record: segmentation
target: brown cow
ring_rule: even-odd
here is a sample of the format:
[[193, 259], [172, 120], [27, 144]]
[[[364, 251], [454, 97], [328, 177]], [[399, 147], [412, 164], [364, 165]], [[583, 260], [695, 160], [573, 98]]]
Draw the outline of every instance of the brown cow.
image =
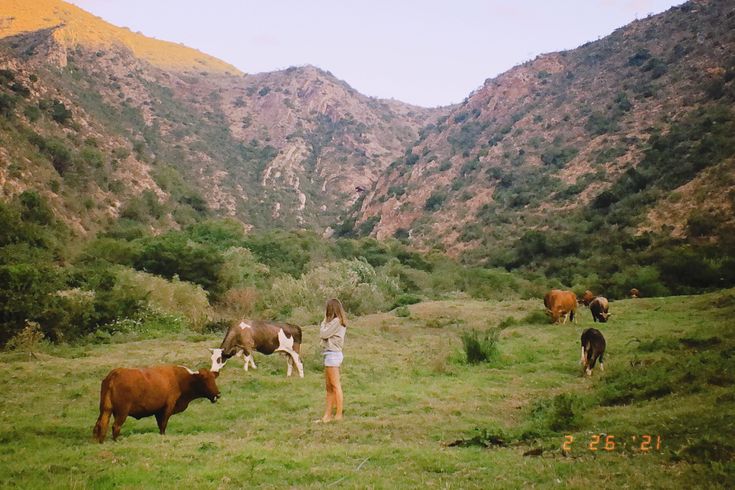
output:
[[638, 298], [640, 297], [640, 293], [638, 289], [636, 288], [632, 288], [629, 292], [630, 297], [633, 298]]
[[589, 306], [593, 317], [593, 321], [596, 322], [606, 323], [608, 319], [611, 314], [608, 313], [609, 307], [609, 302], [605, 297], [599, 296], [593, 299]]
[[575, 293], [571, 291], [565, 291], [554, 289], [545, 294], [544, 303], [547, 312], [551, 317], [553, 323], [558, 323], [563, 316], [562, 323], [566, 323], [567, 316], [576, 324], [575, 315], [577, 304], [577, 298]]
[[113, 440], [116, 440], [128, 415], [137, 419], [155, 415], [160, 433], [164, 435], [170, 415], [184, 411], [192, 400], [199, 398], [208, 398], [213, 404], [221, 394], [215, 382], [218, 373], [203, 369], [195, 372], [181, 366], [163, 365], [139, 369], [117, 368], [112, 370], [102, 382], [100, 396], [100, 414], [93, 430], [94, 436], [101, 444], [105, 439], [111, 414], [114, 415]]
[[302, 331], [299, 326], [291, 324], [257, 320], [242, 320], [231, 325], [226, 334], [219, 349], [211, 349], [211, 371], [219, 371], [231, 357], [242, 353], [245, 360], [244, 368], [247, 372], [249, 366], [256, 367], [253, 357], [255, 351], [268, 355], [277, 352], [285, 353], [287, 360], [287, 376], [291, 376], [294, 363], [296, 366], [300, 377], [304, 377], [303, 364], [299, 356], [302, 339]]
[[592, 328], [585, 329], [581, 336], [581, 343], [582, 349], [580, 362], [583, 366], [587, 375], [590, 376], [597, 360], [600, 362], [600, 370], [604, 371], [603, 359], [606, 346], [606, 342], [603, 335], [599, 330]]
[[583, 306], [588, 306], [595, 297], [595, 296], [590, 290], [586, 290], [581, 298], [580, 297], [579, 303], [585, 305]]

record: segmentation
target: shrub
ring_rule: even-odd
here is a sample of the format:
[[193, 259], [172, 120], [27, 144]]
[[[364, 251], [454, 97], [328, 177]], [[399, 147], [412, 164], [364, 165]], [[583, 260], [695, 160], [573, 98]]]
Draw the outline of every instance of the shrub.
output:
[[218, 304], [219, 309], [223, 312], [224, 315], [230, 318], [242, 318], [250, 316], [254, 311], [259, 300], [260, 296], [257, 289], [250, 287], [243, 288], [231, 289], [225, 292]]
[[28, 352], [29, 356], [34, 355], [34, 351], [37, 351], [41, 342], [45, 337], [38, 323], [31, 321], [26, 321], [26, 326], [15, 335], [7, 342], [6, 347], [11, 350], [20, 350]]
[[491, 330], [481, 333], [473, 329], [472, 331], [461, 333], [461, 338], [467, 362], [471, 364], [477, 364], [483, 362], [488, 362], [494, 359], [498, 354], [497, 342], [498, 340], [498, 332], [495, 330]]
[[136, 291], [139, 296], [144, 298], [151, 312], [184, 318], [190, 327], [199, 332], [204, 325], [213, 315], [206, 293], [200, 286], [186, 282], [181, 281], [176, 278], [170, 281], [144, 272], [135, 271], [131, 269], [122, 269], [118, 272], [116, 287], [122, 290]]
[[406, 306], [401, 306], [397, 308], [396, 308], [394, 312], [394, 313], [397, 317], [406, 318], [410, 317], [411, 313], [408, 307]]
[[401, 306], [405, 306], [421, 302], [421, 297], [411, 294], [403, 294], [398, 296], [393, 304], [392, 308], [396, 308]]
[[578, 399], [575, 395], [565, 393], [557, 395], [551, 400], [543, 400], [536, 403], [531, 410], [531, 416], [538, 431], [543, 432], [550, 430], [554, 432], [559, 432], [573, 430], [579, 427], [579, 413], [582, 407], [582, 401]]
[[264, 298], [264, 305], [273, 314], [284, 316], [293, 315], [303, 320], [318, 318], [323, 314], [324, 302], [329, 298], [339, 298], [351, 315], [360, 315], [385, 310], [392, 304], [399, 291], [397, 280], [377, 271], [364, 260], [353, 259], [329, 263], [311, 270], [298, 279], [287, 276], [276, 279]]
[[447, 197], [446, 193], [442, 191], [437, 191], [432, 193], [426, 201], [424, 205], [424, 209], [428, 211], [433, 212], [439, 210], [442, 206]]
[[137, 269], [160, 275], [170, 279], [177, 275], [180, 280], [199, 284], [215, 297], [219, 294], [223, 293], [226, 288], [221, 279], [223, 271], [224, 258], [217, 250], [210, 246], [193, 243], [180, 233], [169, 233], [148, 241], [143, 247], [134, 264]]
[[16, 104], [16, 98], [10, 95], [4, 93], [0, 93], [0, 113], [3, 117], [9, 118], [13, 116]]

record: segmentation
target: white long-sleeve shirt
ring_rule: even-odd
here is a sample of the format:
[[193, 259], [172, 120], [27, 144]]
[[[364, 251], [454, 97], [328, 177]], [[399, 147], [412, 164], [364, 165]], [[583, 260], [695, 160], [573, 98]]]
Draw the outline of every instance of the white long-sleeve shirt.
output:
[[336, 317], [328, 322], [322, 321], [320, 327], [320, 343], [323, 352], [330, 351], [341, 352], [343, 348], [346, 331], [346, 327], [340, 323], [339, 317]]

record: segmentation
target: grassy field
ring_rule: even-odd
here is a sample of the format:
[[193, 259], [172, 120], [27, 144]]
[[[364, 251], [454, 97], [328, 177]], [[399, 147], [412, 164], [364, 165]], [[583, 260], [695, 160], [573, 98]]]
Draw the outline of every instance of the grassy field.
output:
[[[0, 487], [11, 488], [240, 488], [248, 486], [325, 488], [517, 488], [530, 486], [576, 488], [735, 487], [735, 393], [735, 289], [702, 296], [626, 300], [611, 303], [612, 321], [599, 327], [607, 337], [606, 372], [583, 378], [579, 363], [581, 330], [593, 325], [589, 310], [582, 310], [577, 325], [549, 325], [540, 323], [541, 300], [482, 302], [463, 300], [422, 303], [410, 306], [410, 317], [390, 313], [354, 318], [349, 327], [342, 373], [346, 407], [344, 422], [316, 425], [323, 409], [323, 381], [315, 326], [305, 326], [305, 379], [285, 378], [285, 359], [256, 355], [257, 370], [244, 373], [240, 359], [231, 361], [217, 380], [223, 396], [215, 406], [201, 399], [170, 420], [166, 437], [158, 434], [154, 417], [127, 421], [117, 442], [94, 443], [90, 434], [97, 416], [100, 380], [114, 367], [173, 363], [195, 368], [208, 366], [207, 348], [219, 345], [220, 333], [179, 335], [166, 338], [96, 345], [44, 347], [36, 360], [19, 351], [0, 353]], [[472, 329], [499, 329], [498, 355], [488, 363], [471, 365], [464, 362], [460, 333]], [[652, 435], [651, 451], [640, 451], [642, 435]], [[575, 438], [569, 451], [561, 450], [567, 434]], [[588, 447], [602, 433], [598, 451]]]

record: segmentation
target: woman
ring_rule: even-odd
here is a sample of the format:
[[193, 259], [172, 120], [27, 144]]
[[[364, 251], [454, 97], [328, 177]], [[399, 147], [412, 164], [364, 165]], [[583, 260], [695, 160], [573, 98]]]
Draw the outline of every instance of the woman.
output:
[[320, 335], [322, 352], [324, 358], [326, 389], [326, 410], [320, 422], [328, 422], [332, 420], [341, 420], [343, 415], [343, 394], [340, 381], [340, 373], [339, 368], [343, 359], [342, 352], [347, 322], [345, 312], [342, 305], [338, 299], [330, 299], [326, 304], [325, 316], [320, 326]]

